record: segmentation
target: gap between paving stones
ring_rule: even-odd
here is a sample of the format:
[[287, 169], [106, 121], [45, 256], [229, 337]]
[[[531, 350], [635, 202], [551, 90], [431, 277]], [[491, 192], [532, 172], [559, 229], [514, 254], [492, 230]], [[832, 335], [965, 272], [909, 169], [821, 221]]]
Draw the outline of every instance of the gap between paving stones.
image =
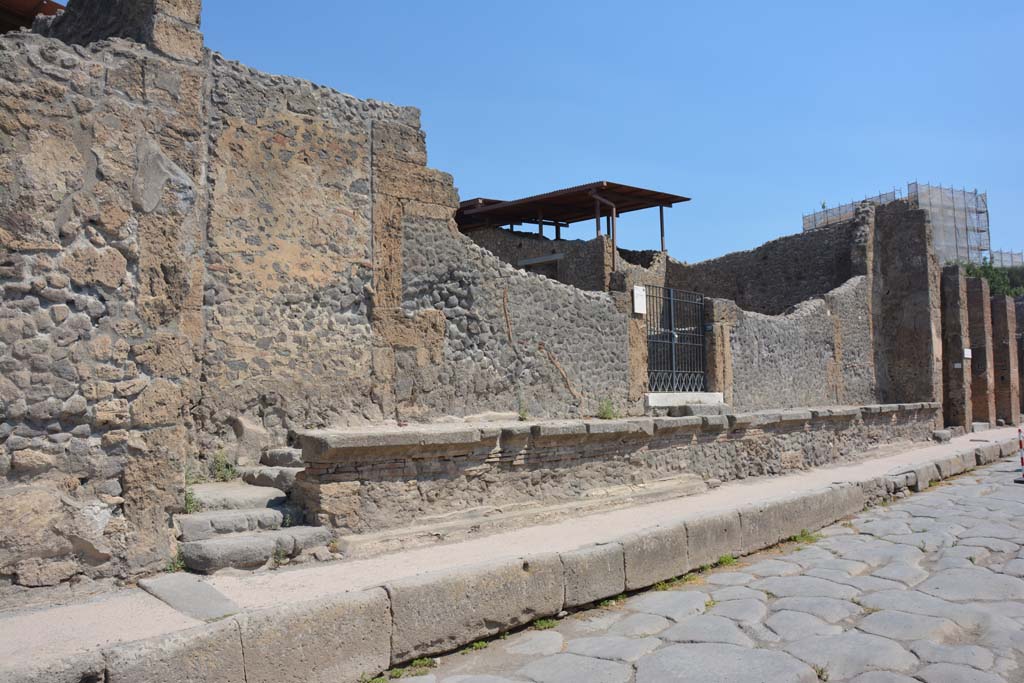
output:
[[713, 564], [719, 557], [747, 555], [770, 547], [806, 530], [814, 531], [905, 491], [922, 491], [937, 482], [1017, 453], [1016, 438], [965, 447], [950, 455], [917, 462], [874, 479], [831, 485], [822, 489], [742, 506], [736, 510], [697, 515], [644, 529], [607, 543], [425, 573], [385, 582], [383, 586], [320, 597], [311, 601], [248, 611], [215, 622], [66, 659], [39, 671], [5, 673], [2, 680], [23, 683], [120, 683], [208, 681], [214, 683], [357, 681], [420, 657], [443, 654], [557, 614], [651, 586]]

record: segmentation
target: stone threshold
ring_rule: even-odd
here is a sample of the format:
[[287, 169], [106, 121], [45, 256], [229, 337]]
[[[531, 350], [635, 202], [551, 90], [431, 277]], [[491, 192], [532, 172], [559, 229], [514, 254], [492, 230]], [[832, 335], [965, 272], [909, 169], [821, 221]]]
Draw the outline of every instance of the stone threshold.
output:
[[[85, 680], [182, 682], [187, 681], [355, 681], [418, 657], [443, 653], [544, 617], [676, 577], [728, 554], [739, 556], [762, 550], [805, 530], [816, 530], [900, 493], [924, 490], [929, 484], [1017, 454], [1016, 429], [1008, 428], [956, 438], [946, 444], [915, 449], [891, 457], [748, 484], [733, 484], [687, 499], [642, 506], [631, 528], [609, 521], [627, 511], [592, 516], [609, 535], [595, 543], [593, 528], [584, 525], [579, 536], [548, 538], [541, 528], [522, 530], [535, 536], [541, 552], [502, 557], [500, 536], [479, 540], [496, 546], [498, 559], [476, 563], [459, 561], [458, 544], [436, 559], [445, 568], [418, 574], [413, 552], [385, 557], [374, 579], [345, 580], [345, 564], [261, 575], [214, 577], [211, 585], [241, 606], [242, 613], [213, 622], [134, 642], [115, 643], [56, 661], [39, 655], [18, 660], [23, 669], [0, 671], [0, 680], [64, 682]], [[30, 632], [32, 614], [0, 617], [0, 642], [18, 643], [17, 634]], [[646, 515], [670, 504], [684, 509], [673, 514]], [[96, 642], [79, 627], [80, 639]], [[261, 595], [267, 604], [255, 609]]]

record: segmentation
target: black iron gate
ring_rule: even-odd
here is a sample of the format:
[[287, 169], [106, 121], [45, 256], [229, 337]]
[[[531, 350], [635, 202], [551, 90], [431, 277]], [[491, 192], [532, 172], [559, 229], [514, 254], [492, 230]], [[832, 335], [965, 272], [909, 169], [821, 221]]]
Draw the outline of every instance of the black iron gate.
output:
[[649, 392], [696, 392], [705, 391], [705, 361], [704, 298], [702, 294], [655, 286], [646, 286], [646, 315], [648, 338], [648, 358]]

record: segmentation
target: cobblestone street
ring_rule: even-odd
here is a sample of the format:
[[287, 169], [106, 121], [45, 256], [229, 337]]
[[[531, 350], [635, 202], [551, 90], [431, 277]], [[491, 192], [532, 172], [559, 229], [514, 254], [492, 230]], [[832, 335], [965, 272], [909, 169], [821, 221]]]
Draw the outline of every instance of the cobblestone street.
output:
[[716, 569], [569, 616], [552, 626], [548, 623], [441, 658], [435, 670], [406, 671], [403, 678], [424, 683], [501, 683], [508, 681], [615, 683], [663, 683], [668, 681], [805, 683], [850, 681], [858, 683], [992, 683], [1024, 680], [1020, 657], [1024, 646], [1024, 486], [1013, 485], [1015, 463], [1002, 461], [893, 504], [868, 510], [850, 521], [828, 527], [818, 534], [731, 563], [729, 557]]

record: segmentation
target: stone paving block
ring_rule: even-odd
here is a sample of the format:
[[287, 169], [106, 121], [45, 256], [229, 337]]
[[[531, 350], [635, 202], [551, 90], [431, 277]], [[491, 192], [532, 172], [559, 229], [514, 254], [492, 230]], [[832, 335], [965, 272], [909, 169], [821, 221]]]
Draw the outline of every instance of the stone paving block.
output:
[[688, 559], [692, 567], [697, 567], [714, 564], [724, 555], [738, 556], [741, 554], [742, 544], [740, 514], [736, 511], [718, 513], [711, 513], [688, 519], [685, 522], [687, 538]]
[[564, 570], [565, 597], [564, 608], [570, 608], [580, 606], [622, 593], [625, 588], [625, 571], [622, 545], [616, 543], [589, 546], [560, 554]]
[[685, 524], [680, 523], [670, 526], [656, 527], [638, 532], [619, 539], [624, 555], [626, 590], [634, 590], [646, 587], [684, 574], [693, 567], [688, 558], [688, 544]]
[[238, 624], [232, 619], [227, 620], [166, 635], [116, 646], [106, 651], [106, 683], [138, 683], [152, 681], [162, 683], [205, 683], [209, 681], [228, 683], [252, 683], [254, 679], [247, 676]]
[[995, 674], [979, 671], [973, 668], [956, 664], [943, 664], [930, 664], [917, 672], [916, 677], [925, 683], [1005, 683], [1005, 679]]
[[787, 644], [784, 649], [796, 657], [827, 672], [830, 680], [844, 680], [871, 670], [887, 670], [906, 673], [912, 672], [917, 667], [918, 659], [896, 642], [880, 637], [852, 631], [837, 635], [813, 637]]
[[[672, 645], [640, 659], [636, 664], [636, 683], [666, 683], [698, 681], [702, 683], [735, 683], [739, 681], [802, 683], [818, 683], [818, 676], [809, 666], [782, 652], [749, 648], [729, 644], [700, 643]], [[699, 679], [693, 672], [700, 672]]]
[[217, 619], [239, 612], [240, 608], [236, 604], [199, 577], [179, 571], [178, 573], [160, 575], [140, 580], [138, 585], [144, 590], [180, 612], [199, 620], [206, 621]]
[[934, 463], [923, 463], [913, 467], [913, 472], [915, 476], [914, 482], [910, 485], [910, 489], [915, 492], [920, 492], [926, 490], [932, 482], [939, 481], [941, 478], [938, 469]]
[[813, 531], [835, 521], [836, 507], [833, 489], [829, 488], [821, 491], [791, 496], [745, 506], [740, 509], [742, 553], [747, 554], [776, 544], [805, 530]]
[[341, 680], [355, 680], [366, 674], [373, 675], [389, 667], [391, 646], [391, 620], [388, 597], [383, 589], [376, 588], [363, 591], [344, 593], [308, 602], [249, 612], [234, 618], [241, 630], [241, 641], [244, 647], [246, 683], [334, 683]]
[[804, 612], [789, 610], [776, 611], [765, 621], [765, 625], [769, 627], [784, 640], [792, 641], [814, 636], [833, 635], [843, 632], [842, 627], [830, 624], [815, 616]]
[[750, 624], [758, 622], [764, 618], [767, 613], [767, 607], [764, 601], [751, 598], [734, 600], [720, 601], [711, 608], [708, 613], [713, 615], [725, 617], [741, 623]]
[[588, 683], [629, 683], [632, 679], [633, 669], [628, 665], [618, 662], [566, 653], [540, 659], [522, 668], [519, 673], [537, 683], [569, 683], [573, 681], [588, 681]]
[[860, 630], [894, 640], [901, 640], [905, 641], [923, 639], [942, 642], [954, 639], [960, 633], [957, 625], [945, 618], [913, 614], [894, 610], [882, 610], [868, 615], [859, 624]]
[[698, 591], [669, 591], [652, 591], [630, 598], [625, 604], [625, 608], [634, 611], [658, 615], [678, 621], [704, 612], [708, 599], [705, 593]]
[[1002, 446], [999, 444], [986, 444], [975, 449], [976, 462], [978, 466], [984, 465], [994, 462], [1000, 458], [1002, 454]]
[[726, 643], [748, 647], [754, 647], [754, 641], [748, 636], [732, 621], [724, 617], [711, 615], [700, 615], [683, 619], [676, 625], [659, 634], [660, 638], [676, 642], [687, 643]]
[[392, 661], [397, 664], [417, 657], [444, 652], [560, 611], [564, 603], [563, 570], [558, 554], [551, 553], [443, 571], [425, 573], [386, 584], [393, 616]]
[[566, 647], [568, 652], [585, 656], [633, 662], [659, 647], [663, 643], [657, 638], [652, 637], [638, 638], [631, 638], [620, 636], [598, 636], [579, 638], [569, 641]]

